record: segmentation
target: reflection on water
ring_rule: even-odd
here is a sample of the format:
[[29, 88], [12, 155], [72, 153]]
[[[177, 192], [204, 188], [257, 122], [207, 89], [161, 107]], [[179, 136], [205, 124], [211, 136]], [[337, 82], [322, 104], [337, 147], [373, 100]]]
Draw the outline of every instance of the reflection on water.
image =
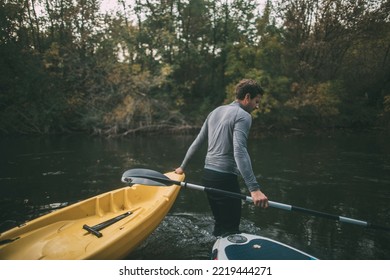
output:
[[[136, 137], [128, 139], [102, 139], [76, 135], [59, 137], [13, 137], [0, 139], [0, 232], [53, 210], [47, 207], [76, 202], [123, 186], [120, 180], [123, 171], [132, 168], [148, 168], [162, 172], [171, 171], [180, 164], [194, 136], [176, 137], [170, 136]], [[249, 149], [255, 174], [270, 200], [289, 204], [324, 212], [368, 221], [390, 227], [390, 136], [353, 134], [326, 137], [310, 136], [280, 138], [268, 137], [249, 141]], [[246, 202], [243, 207], [242, 231], [262, 235], [290, 245], [322, 259], [390, 259], [390, 236], [388, 232], [373, 230], [298, 213], [269, 208], [265, 210], [256, 208]], [[208, 259], [214, 238], [211, 234], [213, 222], [205, 194], [198, 191], [182, 189], [170, 212], [153, 234], [135, 251], [127, 259]], [[204, 151], [195, 156], [187, 170], [186, 181], [200, 185]], [[242, 186], [242, 192], [247, 194], [247, 190]]]

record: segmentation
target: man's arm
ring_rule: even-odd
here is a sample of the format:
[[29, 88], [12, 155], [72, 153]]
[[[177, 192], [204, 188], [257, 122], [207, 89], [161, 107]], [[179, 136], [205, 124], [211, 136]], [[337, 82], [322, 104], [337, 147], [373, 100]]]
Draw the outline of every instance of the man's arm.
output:
[[184, 159], [180, 167], [176, 168], [175, 172], [179, 174], [185, 173], [184, 172], [184, 170], [192, 157], [200, 148], [204, 142], [205, 141], [207, 140], [208, 131], [208, 127], [207, 120], [209, 119], [206, 119], [199, 133], [196, 138], [188, 149]]
[[247, 150], [247, 141], [249, 132], [251, 125], [251, 116], [249, 115], [237, 119], [234, 130], [233, 135], [233, 141], [234, 155], [237, 166], [244, 180], [246, 185], [250, 191], [253, 202], [256, 206], [260, 206], [264, 208], [268, 207], [268, 199], [260, 189], [260, 185], [259, 185], [253, 172], [251, 161], [249, 154]]

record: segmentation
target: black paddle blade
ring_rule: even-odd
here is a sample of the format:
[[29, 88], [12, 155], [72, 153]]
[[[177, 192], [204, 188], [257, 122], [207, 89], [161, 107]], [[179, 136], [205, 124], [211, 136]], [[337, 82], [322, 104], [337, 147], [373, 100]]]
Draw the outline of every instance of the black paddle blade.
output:
[[168, 177], [163, 174], [153, 170], [137, 168], [138, 169], [131, 169], [124, 172], [121, 179], [122, 182], [130, 184], [137, 184], [155, 186], [163, 186], [172, 185], [171, 181]]

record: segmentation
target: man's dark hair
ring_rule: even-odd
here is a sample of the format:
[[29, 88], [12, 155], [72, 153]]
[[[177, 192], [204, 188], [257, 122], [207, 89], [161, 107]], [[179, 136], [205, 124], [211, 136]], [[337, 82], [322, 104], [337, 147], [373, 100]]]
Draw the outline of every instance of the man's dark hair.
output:
[[261, 87], [256, 81], [248, 79], [244, 79], [239, 82], [236, 86], [236, 91], [235, 89], [236, 97], [237, 99], [242, 100], [245, 98], [246, 94], [250, 94], [251, 99], [256, 97], [257, 95], [261, 95], [265, 92], [264, 91]]

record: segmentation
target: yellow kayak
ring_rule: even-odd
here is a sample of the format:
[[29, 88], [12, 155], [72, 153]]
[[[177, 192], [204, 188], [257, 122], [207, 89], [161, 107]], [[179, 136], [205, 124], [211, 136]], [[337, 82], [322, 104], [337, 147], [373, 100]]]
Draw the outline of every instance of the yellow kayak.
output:
[[[0, 234], [0, 259], [63, 259], [67, 260], [86, 259], [122, 259], [153, 232], [163, 219], [173, 204], [180, 190], [180, 186], [174, 185], [166, 187], [140, 185], [135, 185], [118, 189], [93, 197], [40, 217]], [[183, 181], [185, 176], [171, 172], [164, 174], [169, 178], [176, 181]]]

